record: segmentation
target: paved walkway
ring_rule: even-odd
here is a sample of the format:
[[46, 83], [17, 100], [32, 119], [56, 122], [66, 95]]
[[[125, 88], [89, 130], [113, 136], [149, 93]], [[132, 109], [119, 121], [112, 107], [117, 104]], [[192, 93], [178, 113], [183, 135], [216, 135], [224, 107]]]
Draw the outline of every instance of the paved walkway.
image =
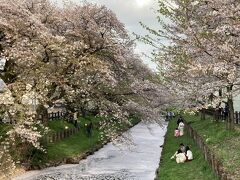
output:
[[155, 176], [155, 172], [158, 167], [159, 163], [160, 156], [162, 148], [159, 146], [163, 144], [163, 137], [166, 131], [166, 125], [162, 128], [157, 124], [148, 124], [140, 123], [131, 129], [126, 133], [123, 134], [123, 136], [131, 137], [134, 145], [130, 145], [126, 143], [117, 146], [110, 143], [106, 145], [96, 153], [90, 156], [85, 160], [81, 160], [79, 164], [69, 165], [64, 165], [56, 167], [49, 168], [39, 171], [32, 171], [27, 173], [22, 176], [15, 178], [15, 180], [84, 180], [154, 180]]

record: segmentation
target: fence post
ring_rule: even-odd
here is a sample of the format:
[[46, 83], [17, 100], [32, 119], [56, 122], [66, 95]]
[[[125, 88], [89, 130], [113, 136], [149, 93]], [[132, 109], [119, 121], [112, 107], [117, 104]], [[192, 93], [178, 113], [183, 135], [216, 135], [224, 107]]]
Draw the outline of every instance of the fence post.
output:
[[239, 124], [240, 122], [240, 112], [238, 112], [237, 124]]
[[62, 137], [63, 140], [66, 136], [66, 132], [65, 129], [62, 133], [63, 136]]
[[47, 146], [49, 143], [49, 138], [47, 134], [46, 137], [45, 135]]
[[71, 136], [69, 134], [69, 129], [67, 129], [66, 132], [66, 137], [67, 137]]
[[56, 142], [56, 134], [54, 132], [53, 137], [53, 142]]
[[216, 117], [215, 118], [216, 122], [220, 121], [219, 120], [219, 109], [216, 109], [215, 112]]
[[48, 135], [48, 143], [51, 143], [51, 135]]
[[63, 132], [62, 131], [59, 133], [60, 137], [59, 135], [60, 139], [58, 140], [62, 140], [63, 138]]
[[61, 135], [59, 131], [57, 134], [57, 140], [58, 142], [61, 138]]
[[60, 131], [50, 135], [47, 135], [45, 136], [47, 144], [50, 143], [54, 143], [65, 138], [67, 138], [77, 133], [78, 132], [78, 128], [72, 128], [70, 129], [66, 129], [62, 131]]
[[234, 113], [234, 119], [236, 124], [238, 124], [238, 114], [236, 110]]
[[67, 130], [65, 128], [64, 133], [64, 138], [67, 138]]

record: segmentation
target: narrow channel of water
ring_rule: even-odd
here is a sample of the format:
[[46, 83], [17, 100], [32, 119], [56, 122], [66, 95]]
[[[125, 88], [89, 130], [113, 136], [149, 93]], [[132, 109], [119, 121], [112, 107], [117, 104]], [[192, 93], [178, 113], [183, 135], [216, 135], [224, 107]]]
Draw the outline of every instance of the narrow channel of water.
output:
[[117, 146], [111, 143], [108, 144], [85, 160], [81, 160], [79, 164], [72, 164], [64, 165], [56, 167], [49, 168], [39, 171], [31, 171], [21, 176], [15, 178], [15, 180], [154, 180], [155, 176], [155, 172], [158, 167], [162, 148], [159, 146], [163, 144], [166, 128], [165, 124], [162, 128], [157, 124], [150, 124], [140, 123], [132, 128], [127, 132], [122, 135], [131, 138], [133, 144], [129, 145], [129, 143], [123, 143]]

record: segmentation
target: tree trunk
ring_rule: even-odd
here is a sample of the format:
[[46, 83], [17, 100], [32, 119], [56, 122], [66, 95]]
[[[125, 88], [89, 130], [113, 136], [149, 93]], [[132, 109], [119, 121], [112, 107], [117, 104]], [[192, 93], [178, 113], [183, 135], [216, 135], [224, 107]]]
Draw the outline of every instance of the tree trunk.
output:
[[82, 107], [80, 108], [81, 112], [83, 118], [84, 117], [85, 119], [86, 115], [86, 111], [84, 107]]
[[216, 122], [219, 122], [220, 113], [218, 108], [217, 110], [216, 108], [215, 113], [215, 118]]
[[201, 120], [205, 120], [205, 110], [202, 110], [201, 113]]
[[234, 128], [234, 112], [233, 101], [232, 97], [229, 97], [227, 102], [229, 111], [228, 110], [227, 125], [227, 129], [229, 130], [233, 130]]

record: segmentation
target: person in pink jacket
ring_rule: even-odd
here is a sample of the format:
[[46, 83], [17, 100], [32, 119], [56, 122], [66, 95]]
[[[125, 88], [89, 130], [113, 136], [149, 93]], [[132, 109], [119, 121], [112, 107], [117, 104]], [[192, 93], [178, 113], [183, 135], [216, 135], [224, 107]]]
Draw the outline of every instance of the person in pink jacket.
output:
[[175, 137], [179, 137], [180, 135], [180, 131], [177, 127], [174, 131], [174, 135]]

